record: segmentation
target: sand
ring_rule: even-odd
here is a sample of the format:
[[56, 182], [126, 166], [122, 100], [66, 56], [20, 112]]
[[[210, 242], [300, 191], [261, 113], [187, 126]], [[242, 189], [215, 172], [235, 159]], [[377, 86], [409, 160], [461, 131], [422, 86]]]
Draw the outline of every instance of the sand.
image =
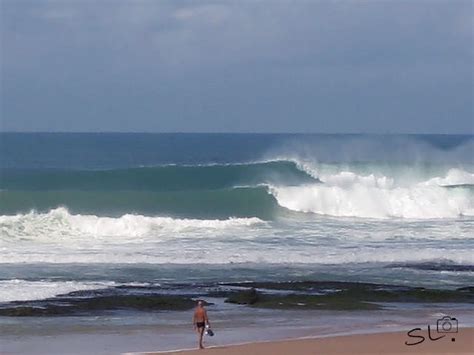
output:
[[[405, 341], [414, 342], [421, 340], [420, 338], [409, 338], [406, 332], [383, 333], [363, 335], [338, 336], [322, 338], [309, 338], [246, 344], [207, 348], [203, 350], [186, 350], [167, 352], [165, 354], [198, 355], [252, 355], [257, 354], [282, 355], [329, 354], [453, 354], [474, 354], [474, 328], [462, 328], [457, 334], [449, 334], [445, 337], [435, 341], [429, 340], [426, 328], [415, 335], [421, 335], [426, 338], [421, 344], [410, 346], [405, 345]], [[164, 354], [162, 352], [145, 354]], [[455, 341], [451, 341], [454, 335]]]

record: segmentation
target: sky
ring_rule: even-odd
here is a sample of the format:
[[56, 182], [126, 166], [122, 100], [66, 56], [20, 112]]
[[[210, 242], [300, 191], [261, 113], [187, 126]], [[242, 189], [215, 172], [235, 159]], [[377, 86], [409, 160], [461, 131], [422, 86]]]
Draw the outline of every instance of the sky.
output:
[[0, 131], [121, 132], [269, 132], [368, 133], [474, 133], [473, 52], [473, 2], [456, 0], [342, 1], [277, 1], [235, 1], [55, 0], [1, 0], [1, 48]]

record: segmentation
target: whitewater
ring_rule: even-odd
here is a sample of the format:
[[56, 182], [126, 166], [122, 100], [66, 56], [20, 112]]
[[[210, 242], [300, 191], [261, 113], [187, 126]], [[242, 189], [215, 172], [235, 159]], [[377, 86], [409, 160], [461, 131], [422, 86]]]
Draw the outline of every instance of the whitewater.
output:
[[[46, 298], [73, 291], [105, 288], [140, 283], [212, 281], [276, 279], [282, 281], [321, 276], [327, 279], [428, 284], [449, 287], [470, 285], [474, 280], [474, 163], [472, 159], [473, 138], [469, 136], [380, 137], [376, 136], [220, 135], [30, 135], [5, 134], [2, 140], [12, 154], [2, 157], [0, 185], [0, 302]], [[93, 151], [85, 156], [81, 150], [87, 145]], [[24, 141], [36, 149], [25, 152]]]
[[373, 218], [390, 218], [388, 217], [419, 219], [444, 218], [454, 218], [464, 216], [474, 216], [473, 198], [474, 174], [458, 169], [450, 169], [445, 176], [430, 178], [426, 181], [416, 182], [409, 185], [397, 185], [392, 177], [371, 174], [366, 176], [357, 174], [351, 171], [342, 171], [338, 174], [328, 175], [319, 175], [323, 184], [316, 184], [300, 186], [280, 187], [271, 186], [270, 190], [280, 205], [294, 211], [305, 212], [334, 216]]

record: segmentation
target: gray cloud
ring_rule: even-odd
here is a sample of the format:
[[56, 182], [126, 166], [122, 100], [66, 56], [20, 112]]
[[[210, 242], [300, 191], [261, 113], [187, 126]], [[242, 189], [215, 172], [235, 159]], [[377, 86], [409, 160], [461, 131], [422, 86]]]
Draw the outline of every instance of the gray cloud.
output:
[[2, 0], [1, 28], [2, 130], [83, 131], [233, 131], [346, 132], [473, 132], [473, 63], [472, 5], [470, 1], [124, 1], [24, 1]]

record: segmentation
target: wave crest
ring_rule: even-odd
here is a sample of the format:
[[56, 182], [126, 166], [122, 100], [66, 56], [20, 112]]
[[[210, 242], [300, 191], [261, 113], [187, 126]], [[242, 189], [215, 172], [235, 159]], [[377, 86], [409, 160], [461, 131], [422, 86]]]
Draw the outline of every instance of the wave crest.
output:
[[474, 174], [460, 169], [450, 169], [445, 177], [435, 177], [425, 182], [425, 185], [431, 186], [435, 185], [440, 186], [451, 186], [474, 185]]
[[271, 186], [270, 191], [275, 197], [279, 205], [288, 209], [299, 212], [308, 212], [325, 215], [349, 217], [378, 218], [387, 218], [391, 217], [420, 219], [435, 218], [454, 218], [462, 216], [474, 216], [474, 197], [471, 189], [446, 189], [450, 186], [468, 186], [474, 183], [474, 174], [458, 169], [450, 169], [445, 177], [432, 178], [426, 181], [402, 186], [397, 185], [393, 178], [374, 174], [366, 175], [361, 175], [348, 171], [344, 171], [334, 174], [326, 174], [323, 179], [324, 184], [313, 184], [297, 186]]
[[95, 237], [99, 236], [114, 237], [138, 237], [153, 234], [169, 233], [170, 234], [191, 231], [198, 229], [214, 230], [247, 227], [266, 223], [257, 217], [247, 218], [230, 218], [222, 220], [179, 219], [168, 217], [155, 217], [127, 214], [117, 218], [107, 217], [100, 217], [93, 215], [70, 214], [66, 208], [61, 207], [42, 214], [34, 212], [12, 216], [0, 216], [0, 229], [3, 235], [11, 237], [36, 238], [62, 238], [66, 236]]
[[[181, 229], [187, 222], [237, 217], [246, 220], [256, 217], [266, 220], [271, 220], [278, 216], [288, 215], [288, 211], [305, 212], [334, 216], [370, 218], [452, 218], [474, 215], [474, 176], [471, 167], [449, 167], [442, 165], [413, 166], [400, 164], [363, 163], [339, 164], [320, 164], [294, 159], [290, 161], [269, 161], [248, 164], [187, 167], [171, 166], [152, 168], [106, 171], [83, 171], [77, 176], [70, 172], [62, 187], [67, 189], [48, 189], [55, 183], [46, 178], [50, 172], [42, 172], [37, 186], [32, 186], [32, 190], [24, 189], [33, 176], [22, 182], [15, 181], [13, 172], [6, 184], [19, 184], [16, 189], [1, 191], [0, 214], [24, 213], [33, 209], [45, 214], [58, 215], [58, 206], [66, 206], [72, 215], [61, 220], [70, 224], [79, 215], [84, 219], [89, 218], [88, 227], [96, 225], [114, 235], [120, 229], [138, 235], [144, 230], [176, 227], [178, 221]], [[198, 219], [175, 219], [163, 217], [145, 217], [144, 215], [164, 215]], [[94, 216], [123, 216], [119, 218], [96, 217]], [[65, 172], [51, 172], [61, 176]], [[131, 185], [140, 187], [130, 190]], [[108, 180], [98, 179], [105, 176]]]

